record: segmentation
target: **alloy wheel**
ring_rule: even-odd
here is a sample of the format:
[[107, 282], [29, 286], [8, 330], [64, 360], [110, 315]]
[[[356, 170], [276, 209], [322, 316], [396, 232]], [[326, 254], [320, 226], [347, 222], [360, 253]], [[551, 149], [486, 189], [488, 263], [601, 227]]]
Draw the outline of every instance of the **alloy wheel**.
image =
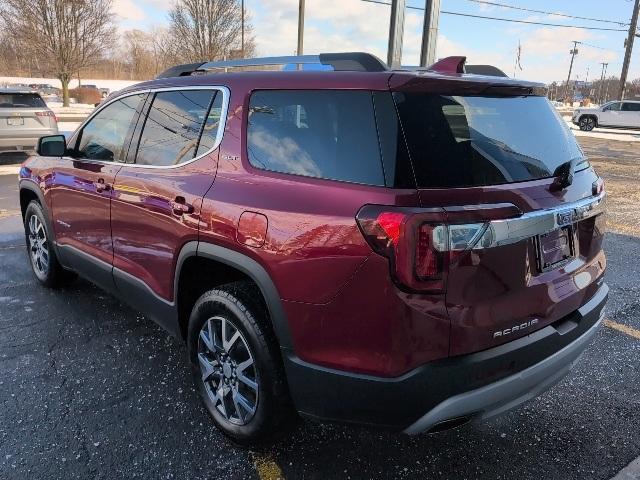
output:
[[37, 215], [32, 215], [29, 220], [28, 227], [28, 235], [30, 259], [35, 273], [41, 278], [46, 278], [49, 268], [49, 247], [46, 232], [43, 224], [40, 220]]
[[228, 319], [222, 316], [215, 316], [207, 320], [203, 325], [200, 331], [198, 341], [198, 361], [201, 374], [201, 378], [208, 396], [217, 412], [233, 425], [246, 425], [253, 417], [257, 408], [259, 396], [259, 386], [253, 357], [246, 340], [237, 327]]
[[580, 121], [580, 126], [582, 130], [586, 131], [590, 131], [594, 129], [595, 127], [595, 120], [591, 117], [583, 117]]

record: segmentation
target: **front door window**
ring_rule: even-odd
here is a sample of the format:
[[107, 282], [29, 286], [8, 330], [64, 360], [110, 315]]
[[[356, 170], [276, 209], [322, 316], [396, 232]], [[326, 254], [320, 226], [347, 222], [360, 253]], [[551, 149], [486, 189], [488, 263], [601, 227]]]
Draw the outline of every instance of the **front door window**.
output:
[[108, 161], [115, 161], [124, 162], [128, 145], [127, 138], [131, 130], [134, 126], [132, 121], [137, 113], [143, 98], [142, 94], [125, 97], [116, 101], [107, 106], [95, 115], [85, 126], [80, 134], [74, 157]]

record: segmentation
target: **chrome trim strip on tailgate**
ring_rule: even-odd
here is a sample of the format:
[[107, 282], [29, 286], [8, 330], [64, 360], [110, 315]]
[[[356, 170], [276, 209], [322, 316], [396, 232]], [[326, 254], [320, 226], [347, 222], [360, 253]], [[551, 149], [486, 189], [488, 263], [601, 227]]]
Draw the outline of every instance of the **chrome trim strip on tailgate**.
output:
[[493, 238], [489, 246], [492, 247], [515, 243], [530, 237], [547, 233], [559, 228], [597, 215], [604, 212], [606, 195], [604, 192], [599, 195], [554, 208], [528, 213], [516, 218], [501, 220], [494, 220], [489, 223], [488, 231], [492, 232]]
[[[605, 205], [606, 193], [602, 191], [599, 195], [590, 197], [571, 203], [566, 203], [554, 208], [530, 212], [514, 218], [495, 220], [487, 222], [482, 229], [478, 229], [477, 233], [469, 243], [473, 245], [472, 249], [482, 249], [511, 244], [539, 235], [545, 234], [557, 229], [600, 214], [605, 212]], [[438, 251], [463, 250], [468, 247], [458, 247], [452, 243], [435, 239], [448, 238], [448, 235], [444, 235], [437, 229], [446, 229], [452, 227], [440, 225], [434, 228], [434, 246]]]

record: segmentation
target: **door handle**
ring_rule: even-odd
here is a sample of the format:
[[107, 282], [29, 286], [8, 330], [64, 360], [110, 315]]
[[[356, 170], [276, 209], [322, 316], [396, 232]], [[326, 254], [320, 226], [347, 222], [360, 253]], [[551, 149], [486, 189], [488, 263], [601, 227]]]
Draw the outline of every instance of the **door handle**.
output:
[[180, 216], [186, 214], [190, 214], [194, 212], [194, 207], [186, 202], [185, 198], [181, 196], [177, 196], [174, 200], [170, 202], [171, 207], [174, 214]]
[[105, 182], [103, 178], [100, 178], [95, 182], [93, 184], [96, 189], [96, 192], [101, 193], [105, 191], [109, 191], [111, 187], [111, 185]]

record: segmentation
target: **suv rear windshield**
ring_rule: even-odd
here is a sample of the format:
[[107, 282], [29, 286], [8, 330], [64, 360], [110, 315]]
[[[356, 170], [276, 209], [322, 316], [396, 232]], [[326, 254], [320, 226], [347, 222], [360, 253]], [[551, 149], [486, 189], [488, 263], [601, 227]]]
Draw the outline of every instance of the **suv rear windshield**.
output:
[[584, 156], [573, 135], [545, 97], [482, 97], [444, 96], [424, 93], [395, 92], [394, 97], [414, 168], [418, 188], [442, 188], [484, 186], [534, 180], [553, 176], [558, 167], [572, 160], [583, 160]]
[[46, 108], [46, 105], [40, 95], [33, 93], [0, 93], [0, 108]]

